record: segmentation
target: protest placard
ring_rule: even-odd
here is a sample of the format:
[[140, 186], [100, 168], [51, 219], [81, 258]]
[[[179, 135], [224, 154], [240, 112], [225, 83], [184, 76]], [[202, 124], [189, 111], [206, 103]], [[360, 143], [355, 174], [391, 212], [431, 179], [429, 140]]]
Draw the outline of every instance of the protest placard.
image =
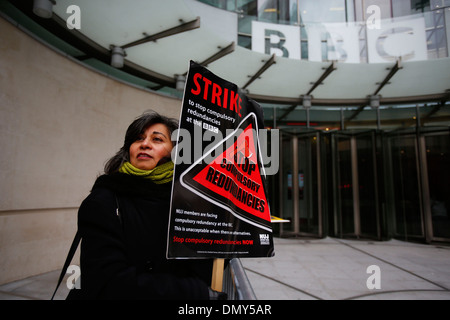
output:
[[173, 155], [175, 166], [173, 187], [171, 201], [167, 253], [167, 258], [207, 258], [268, 257], [274, 255], [270, 210], [266, 190], [266, 182], [259, 141], [259, 129], [263, 129], [263, 120], [262, 109], [255, 101], [251, 100], [234, 84], [215, 75], [207, 69], [191, 61], [185, 87], [176, 147]]

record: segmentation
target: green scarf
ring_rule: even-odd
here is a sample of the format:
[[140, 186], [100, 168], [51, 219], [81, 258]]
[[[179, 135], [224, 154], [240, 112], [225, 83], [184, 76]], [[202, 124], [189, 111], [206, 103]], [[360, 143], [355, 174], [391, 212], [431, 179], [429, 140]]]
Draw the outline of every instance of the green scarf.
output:
[[163, 184], [172, 181], [173, 177], [174, 165], [172, 161], [169, 161], [165, 163], [157, 166], [151, 170], [143, 170], [135, 167], [129, 162], [124, 163], [119, 170], [119, 172], [131, 175], [142, 177], [147, 179], [151, 179], [155, 184]]

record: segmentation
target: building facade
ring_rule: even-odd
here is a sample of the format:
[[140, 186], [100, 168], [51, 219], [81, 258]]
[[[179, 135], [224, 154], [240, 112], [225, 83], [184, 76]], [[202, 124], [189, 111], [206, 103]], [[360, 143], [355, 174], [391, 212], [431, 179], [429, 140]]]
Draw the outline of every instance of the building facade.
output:
[[426, 242], [450, 242], [450, 75], [450, 2], [446, 0], [221, 0], [120, 1], [81, 1], [59, 0], [51, 8], [48, 17], [37, 16], [33, 1], [0, 1], [0, 130], [2, 174], [0, 205], [0, 284], [60, 268], [76, 229], [76, 209], [89, 191], [96, 176], [101, 173], [104, 162], [120, 147], [126, 126], [144, 110], [153, 109], [174, 117], [179, 117], [185, 72], [190, 58], [204, 65], [218, 75], [235, 83], [263, 107], [266, 126], [278, 140], [270, 151], [280, 159], [277, 172], [267, 177], [272, 215], [288, 219], [290, 223], [274, 224], [275, 234], [285, 237], [347, 237], [380, 240], [397, 239]]
[[[322, 106], [305, 107], [300, 104], [281, 109], [278, 104], [264, 104], [267, 126], [280, 128], [280, 172], [271, 179], [273, 211], [292, 223], [280, 225], [279, 232], [285, 236], [330, 236], [381, 239], [395, 238], [423, 241], [449, 241], [450, 227], [448, 216], [450, 205], [446, 199], [450, 192], [446, 182], [450, 178], [448, 112], [446, 99], [436, 102], [411, 101], [407, 104], [390, 103], [373, 107], [369, 103], [354, 107], [349, 106], [348, 101], [336, 101], [334, 108]], [[450, 1], [419, 1], [385, 0], [381, 1], [347, 0], [317, 1], [295, 0], [211, 1], [201, 1], [226, 10], [237, 12], [239, 17], [239, 45], [254, 51], [300, 60], [357, 64], [373, 64], [391, 61], [423, 61], [448, 58], [450, 29]], [[439, 110], [444, 111], [439, 118], [431, 118]]]

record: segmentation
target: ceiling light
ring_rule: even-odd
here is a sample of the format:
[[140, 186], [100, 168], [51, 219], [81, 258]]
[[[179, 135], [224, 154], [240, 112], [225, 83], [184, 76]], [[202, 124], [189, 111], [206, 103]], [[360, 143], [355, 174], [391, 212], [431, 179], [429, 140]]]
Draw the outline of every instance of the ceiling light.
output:
[[126, 54], [123, 48], [116, 46], [111, 46], [111, 66], [115, 67], [116, 68], [122, 68], [124, 64], [124, 58], [126, 55]]
[[176, 90], [181, 91], [183, 91], [185, 86], [186, 78], [184, 75], [177, 75], [176, 78]]
[[303, 98], [302, 103], [303, 107], [306, 108], [310, 108], [312, 104], [311, 102], [312, 98], [311, 95], [305, 95], [301, 98]]
[[34, 0], [33, 7], [33, 12], [38, 16], [44, 18], [51, 18], [53, 13], [53, 5], [57, 3], [53, 0]]
[[379, 108], [380, 106], [380, 96], [378, 95], [372, 95], [369, 97], [370, 101], [370, 107], [373, 109]]

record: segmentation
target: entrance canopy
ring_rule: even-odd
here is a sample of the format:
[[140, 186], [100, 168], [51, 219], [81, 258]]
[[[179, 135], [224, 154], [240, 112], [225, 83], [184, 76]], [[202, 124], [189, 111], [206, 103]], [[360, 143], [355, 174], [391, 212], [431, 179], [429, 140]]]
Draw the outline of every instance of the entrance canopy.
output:
[[[78, 0], [74, 9], [72, 0], [57, 0], [50, 19], [40, 18], [33, 13], [33, 0], [25, 1], [2, 1], [4, 11], [44, 39], [75, 58], [104, 72], [153, 90], [175, 94], [177, 85], [183, 85], [183, 77], [187, 72], [189, 60], [193, 60], [205, 66], [219, 76], [235, 83], [247, 92], [250, 97], [263, 104], [271, 104], [269, 109], [280, 108], [278, 116], [289, 113], [299, 106], [346, 107], [363, 108], [371, 105], [371, 98], [376, 97], [376, 105], [429, 103], [434, 102], [444, 106], [450, 95], [450, 58], [419, 61], [395, 61], [383, 63], [364, 63], [318, 62], [287, 58], [256, 52], [237, 45], [237, 32], [238, 18], [236, 13], [218, 9], [193, 0], [172, 0], [168, 1], [142, 0], [125, 1], [117, 0]], [[121, 68], [111, 68], [112, 52], [123, 54], [124, 62]], [[70, 24], [79, 21], [79, 27]]]

